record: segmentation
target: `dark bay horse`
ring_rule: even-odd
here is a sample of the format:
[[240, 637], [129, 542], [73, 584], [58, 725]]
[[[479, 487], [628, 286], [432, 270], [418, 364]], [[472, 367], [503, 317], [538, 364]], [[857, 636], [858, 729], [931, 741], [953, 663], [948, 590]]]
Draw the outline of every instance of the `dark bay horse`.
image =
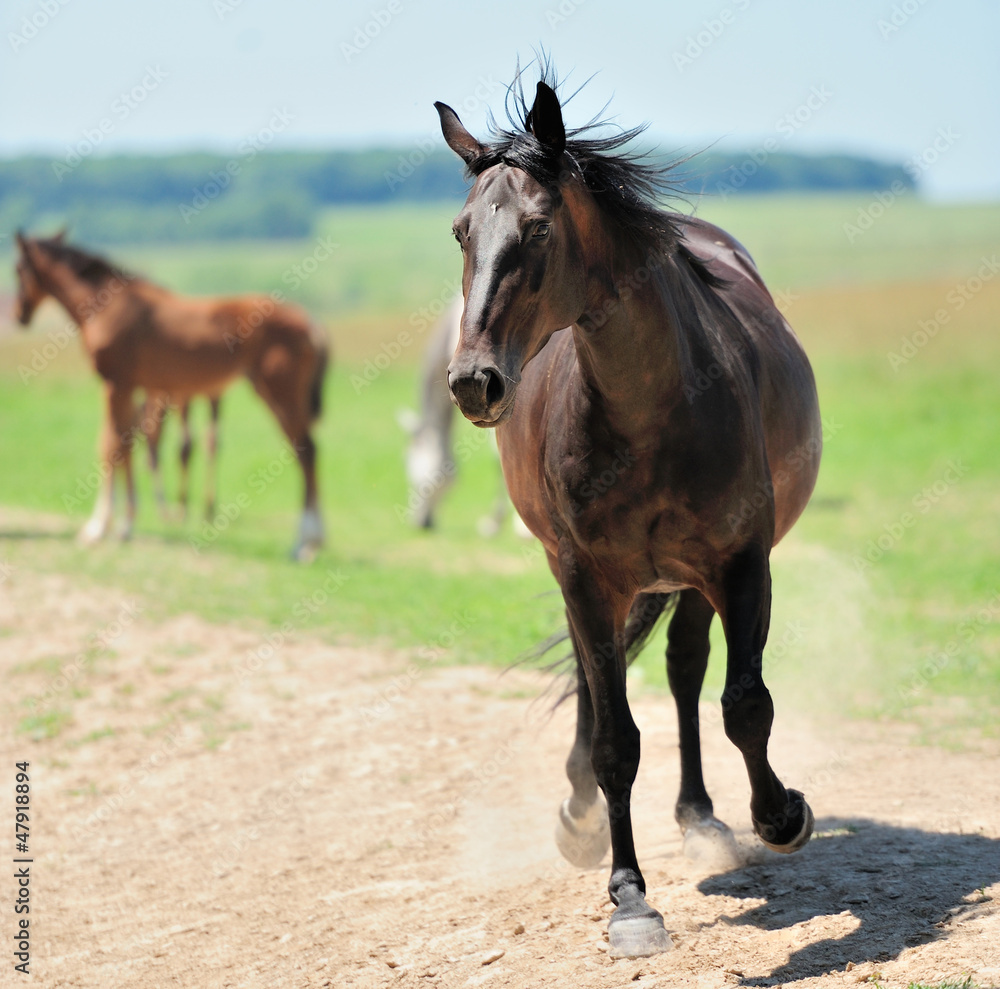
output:
[[67, 243], [61, 238], [28, 238], [19, 232], [17, 319], [27, 326], [38, 304], [49, 295], [59, 302], [78, 326], [84, 347], [105, 386], [106, 416], [100, 439], [102, 485], [93, 514], [80, 533], [83, 542], [94, 542], [108, 535], [112, 522], [115, 472], [121, 466], [125, 476], [128, 506], [122, 536], [130, 535], [135, 513], [135, 492], [130, 451], [137, 432], [133, 393], [142, 388], [148, 394], [165, 394], [179, 404], [198, 394], [218, 395], [235, 378], [244, 374], [274, 414], [297, 455], [305, 478], [305, 503], [294, 556], [308, 559], [322, 543], [323, 535], [316, 485], [316, 447], [309, 431], [321, 408], [321, 393], [328, 348], [322, 334], [301, 310], [261, 295], [223, 299], [182, 297]]
[[448, 372], [453, 400], [471, 422], [497, 429], [504, 474], [517, 511], [541, 541], [564, 597], [578, 673], [576, 740], [566, 765], [573, 792], [561, 809], [557, 842], [576, 864], [596, 864], [612, 846], [610, 951], [613, 956], [644, 956], [672, 946], [661, 915], [648, 904], [633, 842], [629, 800], [639, 761], [639, 734], [626, 699], [626, 659], [670, 602], [677, 602], [668, 628], [667, 669], [679, 719], [681, 778], [675, 816], [685, 836], [730, 834], [714, 814], [701, 771], [698, 700], [707, 663], [711, 620], [719, 613], [727, 641], [726, 686], [722, 702], [725, 731], [744, 757], [750, 783], [752, 827], [770, 849], [792, 853], [809, 841], [813, 816], [801, 792], [785, 788], [769, 765], [767, 750], [774, 709], [761, 672], [770, 611], [769, 551], [803, 512], [820, 466], [821, 425], [814, 379], [802, 346], [778, 311], [746, 250], [726, 233], [705, 222], [661, 210], [658, 196], [669, 187], [669, 171], [621, 150], [641, 129], [606, 137], [584, 128], [567, 133], [556, 91], [542, 80], [530, 108], [515, 86], [516, 120], [482, 144], [466, 130], [451, 107], [436, 103], [445, 140], [464, 161], [474, 184], [452, 228], [464, 254], [462, 333]]

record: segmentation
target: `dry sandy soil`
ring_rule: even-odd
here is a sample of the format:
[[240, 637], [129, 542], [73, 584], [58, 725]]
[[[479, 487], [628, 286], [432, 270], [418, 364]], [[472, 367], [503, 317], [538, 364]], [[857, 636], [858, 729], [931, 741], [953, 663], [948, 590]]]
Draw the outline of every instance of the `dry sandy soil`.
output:
[[[32, 982], [45, 987], [386, 987], [839, 986], [869, 981], [892, 987], [970, 977], [980, 986], [1000, 985], [1000, 780], [996, 753], [973, 739], [961, 752], [916, 747], [904, 726], [809, 721], [780, 705], [772, 752], [778, 774], [807, 793], [817, 817], [817, 837], [796, 857], [765, 855], [749, 834], [748, 789], [739, 756], [725, 738], [713, 706], [704, 707], [706, 773], [719, 816], [731, 823], [745, 852], [743, 866], [719, 874], [684, 858], [672, 814], [677, 775], [675, 718], [669, 698], [645, 694], [634, 702], [645, 754], [633, 799], [637, 844], [652, 903], [662, 911], [677, 946], [652, 959], [612, 961], [606, 954], [607, 866], [583, 873], [561, 862], [552, 837], [558, 804], [567, 791], [562, 766], [572, 732], [572, 704], [550, 715], [540, 675], [434, 664], [417, 671], [407, 655], [388, 650], [336, 648], [302, 637], [269, 651], [259, 633], [185, 617], [154, 624], [114, 593], [75, 586], [66, 579], [18, 572], [0, 584], [0, 661], [4, 690], [0, 805], [11, 822], [14, 761], [32, 762]], [[32, 697], [36, 713], [63, 709], [69, 717], [24, 725]], [[5, 949], [0, 984], [21, 985]], [[3, 907], [2, 938], [13, 937], [13, 913]]]

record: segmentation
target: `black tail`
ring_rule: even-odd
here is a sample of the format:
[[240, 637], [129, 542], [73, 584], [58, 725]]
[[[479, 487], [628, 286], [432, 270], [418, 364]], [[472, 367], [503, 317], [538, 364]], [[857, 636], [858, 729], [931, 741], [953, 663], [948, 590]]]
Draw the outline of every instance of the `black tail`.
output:
[[[632, 605], [625, 626], [626, 665], [631, 665], [643, 649], [654, 631], [665, 617], [674, 609], [679, 598], [679, 592], [666, 593], [644, 593], [637, 596]], [[577, 685], [577, 668], [575, 652], [572, 648], [568, 652], [544, 664], [543, 669], [554, 674], [562, 680], [560, 693], [552, 707], [558, 707], [562, 702], [576, 693]], [[570, 638], [568, 628], [564, 626], [550, 636], [513, 665], [536, 661], [547, 655], [554, 648]]]
[[311, 421], [318, 420], [322, 412], [322, 395], [325, 376], [329, 362], [329, 345], [327, 340], [317, 332], [314, 338], [318, 353], [318, 358], [312, 381], [310, 385], [309, 400], [309, 408]]

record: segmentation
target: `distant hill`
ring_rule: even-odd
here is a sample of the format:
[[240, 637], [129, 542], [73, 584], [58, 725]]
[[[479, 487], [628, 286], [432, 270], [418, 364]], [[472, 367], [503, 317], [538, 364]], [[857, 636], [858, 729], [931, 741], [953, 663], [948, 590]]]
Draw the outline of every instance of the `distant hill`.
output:
[[[458, 199], [466, 189], [459, 162], [449, 150], [412, 148], [359, 151], [247, 153], [231, 157], [201, 153], [158, 156], [81, 157], [69, 152], [62, 158], [28, 157], [0, 160], [0, 232], [6, 234], [18, 226], [40, 231], [67, 222], [83, 242], [132, 242], [304, 237], [311, 234], [317, 212], [325, 206]], [[685, 190], [717, 196], [789, 191], [878, 191], [898, 182], [911, 189], [914, 183], [903, 167], [846, 155], [805, 156], [787, 153], [712, 153], [696, 156], [681, 167]]]

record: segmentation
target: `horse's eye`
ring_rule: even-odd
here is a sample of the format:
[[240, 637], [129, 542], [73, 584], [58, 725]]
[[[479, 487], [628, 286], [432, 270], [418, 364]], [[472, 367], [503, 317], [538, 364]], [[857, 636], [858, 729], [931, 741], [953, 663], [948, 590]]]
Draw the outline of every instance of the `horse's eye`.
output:
[[461, 236], [458, 231], [453, 231], [454, 236], [461, 249], [464, 251], [464, 244]]
[[535, 238], [542, 238], [548, 235], [550, 227], [550, 223], [543, 222], [536, 225], [532, 236]]

